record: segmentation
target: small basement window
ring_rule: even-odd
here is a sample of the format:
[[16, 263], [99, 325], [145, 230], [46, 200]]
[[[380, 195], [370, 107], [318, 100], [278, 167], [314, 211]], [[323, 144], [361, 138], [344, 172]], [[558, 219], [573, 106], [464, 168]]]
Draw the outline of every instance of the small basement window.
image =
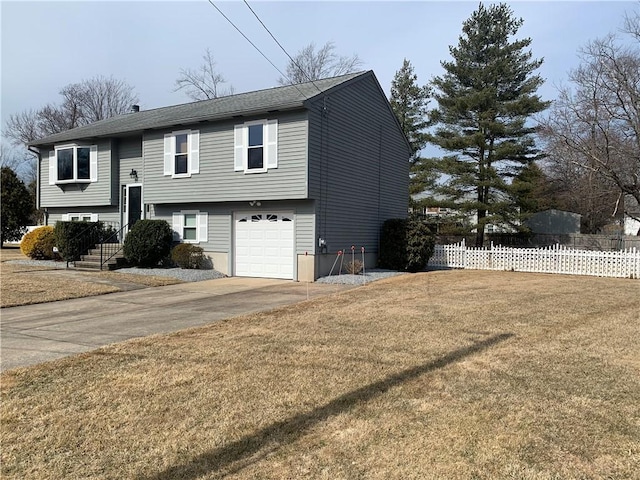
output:
[[208, 213], [200, 211], [181, 211], [172, 213], [173, 232], [175, 241], [180, 241], [186, 243], [199, 243], [208, 241]]

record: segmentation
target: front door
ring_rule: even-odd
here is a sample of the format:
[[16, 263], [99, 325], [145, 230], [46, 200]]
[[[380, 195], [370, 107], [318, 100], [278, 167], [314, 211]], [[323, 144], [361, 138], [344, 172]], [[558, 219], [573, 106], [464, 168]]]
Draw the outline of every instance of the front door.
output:
[[142, 185], [138, 184], [131, 184], [123, 187], [124, 207], [124, 222], [128, 225], [127, 232], [139, 220], [143, 217], [142, 204]]

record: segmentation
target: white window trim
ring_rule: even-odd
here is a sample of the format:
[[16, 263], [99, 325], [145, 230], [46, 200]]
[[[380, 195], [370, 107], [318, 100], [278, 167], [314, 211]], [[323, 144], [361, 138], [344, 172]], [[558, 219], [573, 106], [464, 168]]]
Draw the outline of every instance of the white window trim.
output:
[[[164, 135], [163, 151], [164, 153], [164, 176], [171, 176], [171, 178], [188, 178], [195, 174], [199, 174], [199, 152], [200, 134], [199, 130], [178, 130]], [[187, 173], [175, 174], [176, 136], [186, 134], [188, 143], [187, 162]]]
[[[173, 237], [175, 241], [194, 244], [205, 243], [208, 241], [208, 214], [209, 213], [197, 210], [180, 210], [182, 211], [172, 213]], [[184, 216], [188, 214], [196, 214], [196, 240], [183, 240]]]
[[97, 222], [99, 218], [99, 214], [87, 213], [79, 213], [71, 212], [66, 214], [62, 214], [61, 219], [63, 221], [71, 221], [71, 218], [74, 217], [82, 218], [83, 217], [90, 217], [90, 222]]
[[[60, 185], [86, 183], [94, 183], [98, 181], [98, 149], [97, 145], [79, 144], [73, 144], [57, 145], [49, 153], [49, 185]], [[58, 180], [58, 150], [73, 149], [73, 172], [74, 178], [65, 180]], [[77, 148], [90, 148], [89, 165], [89, 179], [77, 179]]]
[[[250, 121], [240, 124], [234, 126], [234, 171], [241, 172], [248, 174], [265, 173], [269, 170], [278, 168], [278, 119], [262, 119], [260, 120]], [[259, 169], [248, 169], [248, 158], [249, 140], [248, 136], [249, 126], [263, 125], [263, 167]]]

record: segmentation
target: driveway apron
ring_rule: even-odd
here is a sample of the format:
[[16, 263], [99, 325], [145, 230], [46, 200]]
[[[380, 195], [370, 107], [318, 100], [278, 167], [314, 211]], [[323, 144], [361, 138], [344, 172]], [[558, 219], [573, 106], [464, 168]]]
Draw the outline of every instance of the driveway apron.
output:
[[227, 278], [129, 291], [84, 298], [32, 305], [4, 308], [0, 310], [0, 370], [5, 370], [27, 366], [95, 349], [110, 344], [148, 335], [174, 332], [182, 329], [209, 324], [219, 320], [300, 302], [310, 298], [336, 293], [354, 287], [345, 285], [309, 284], [282, 280], [232, 277]]

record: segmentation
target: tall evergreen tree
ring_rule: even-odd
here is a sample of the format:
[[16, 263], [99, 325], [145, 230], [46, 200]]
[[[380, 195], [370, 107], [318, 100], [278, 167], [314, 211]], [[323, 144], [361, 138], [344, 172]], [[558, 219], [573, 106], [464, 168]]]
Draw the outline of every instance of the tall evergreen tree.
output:
[[526, 123], [530, 116], [547, 108], [550, 103], [542, 101], [536, 92], [544, 80], [534, 73], [543, 62], [533, 58], [529, 47], [532, 39], [512, 40], [524, 20], [514, 18], [512, 10], [504, 3], [486, 7], [481, 3], [476, 11], [464, 23], [457, 47], [450, 46], [451, 61], [441, 62], [446, 74], [434, 78], [432, 82], [439, 107], [430, 113], [430, 119], [436, 127], [428, 140], [452, 154], [439, 159], [437, 166], [445, 181], [436, 190], [447, 199], [450, 207], [466, 214], [477, 213], [476, 246], [482, 246], [484, 239], [484, 232], [486, 223], [514, 223], [517, 217], [517, 208], [511, 197], [510, 179], [517, 175], [522, 168], [539, 157], [533, 138], [534, 128]]
[[427, 144], [426, 132], [428, 111], [427, 106], [430, 95], [430, 90], [428, 86], [419, 86], [414, 69], [409, 60], [404, 59], [401, 69], [397, 71], [391, 84], [390, 104], [411, 146], [411, 163], [414, 164], [419, 156], [420, 152]]
[[515, 202], [524, 219], [531, 214], [553, 208], [557, 208], [558, 204], [553, 182], [535, 162], [531, 162], [530, 164], [526, 165], [514, 179], [511, 184], [511, 192]]
[[420, 86], [410, 60], [404, 59], [402, 67], [396, 73], [391, 83], [390, 104], [411, 147], [410, 166], [411, 170], [410, 187], [410, 194], [414, 195], [422, 192], [434, 183], [435, 177], [432, 167], [429, 163], [429, 159], [421, 158], [421, 151], [427, 144], [427, 138], [426, 129], [428, 125], [428, 103], [432, 92], [428, 85]]
[[1, 212], [1, 232], [0, 245], [3, 246], [5, 242], [20, 240], [21, 236], [26, 231], [25, 227], [28, 225], [34, 208], [33, 203], [33, 198], [29, 191], [11, 168], [7, 167], [1, 167], [1, 202], [0, 206]]

